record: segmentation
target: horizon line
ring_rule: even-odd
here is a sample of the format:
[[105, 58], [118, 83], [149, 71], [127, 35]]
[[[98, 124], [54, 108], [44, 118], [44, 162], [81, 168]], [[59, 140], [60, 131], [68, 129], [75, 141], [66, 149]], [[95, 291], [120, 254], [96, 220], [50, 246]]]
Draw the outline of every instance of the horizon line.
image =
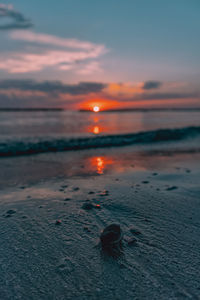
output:
[[[158, 107], [154, 108], [132, 108], [116, 109], [112, 109], [102, 110], [97, 113], [116, 112], [137, 112], [160, 111], [200, 111], [200, 107], [191, 107], [185, 108], [187, 107], [179, 108], [181, 107], [167, 108], [161, 108]], [[10, 108], [6, 107], [4, 108], [0, 108], [0, 112], [7, 111], [71, 111], [88, 112], [95, 113], [91, 110], [87, 109], [75, 109], [57, 108], [49, 108], [45, 107], [37, 108]]]

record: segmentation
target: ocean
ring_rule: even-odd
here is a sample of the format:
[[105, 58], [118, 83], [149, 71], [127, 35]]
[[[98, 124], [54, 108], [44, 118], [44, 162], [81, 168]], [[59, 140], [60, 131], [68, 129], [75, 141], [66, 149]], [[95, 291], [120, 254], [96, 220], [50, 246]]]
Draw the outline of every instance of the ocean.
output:
[[144, 144], [174, 143], [180, 141], [185, 142], [189, 140], [188, 145], [198, 148], [200, 133], [200, 111], [190, 111], [192, 110], [176, 111], [169, 110], [161, 111], [156, 110], [144, 111], [106, 112], [95, 113], [91, 112], [57, 110], [23, 110], [3, 111], [0, 111], [0, 156], [5, 157], [23, 155], [28, 155], [37, 153], [54, 152], [109, 147], [113, 147], [129, 145]]

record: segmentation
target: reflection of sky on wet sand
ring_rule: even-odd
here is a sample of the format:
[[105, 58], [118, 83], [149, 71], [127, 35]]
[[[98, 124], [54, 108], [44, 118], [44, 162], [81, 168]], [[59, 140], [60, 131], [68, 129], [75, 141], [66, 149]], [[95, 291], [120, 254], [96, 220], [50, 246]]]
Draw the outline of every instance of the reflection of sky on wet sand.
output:
[[94, 170], [95, 171], [96, 169], [96, 173], [100, 175], [104, 173], [105, 169], [110, 168], [108, 167], [114, 163], [112, 158], [110, 158], [107, 156], [97, 157], [95, 156], [90, 158], [90, 168]]
[[168, 151], [164, 150], [154, 151], [136, 151], [131, 147], [126, 147], [122, 149], [100, 149], [84, 151], [52, 153], [37, 155], [31, 157], [27, 156], [9, 159], [3, 159], [1, 162], [0, 179], [0, 188], [2, 189], [9, 186], [13, 187], [19, 185], [33, 184], [37, 182], [48, 180], [54, 178], [92, 177], [114, 174], [117, 176], [126, 172], [132, 173], [145, 171], [156, 172], [171, 170], [179, 166], [179, 160], [181, 163], [185, 160], [185, 167], [190, 168], [190, 164], [194, 164], [193, 168], [195, 167], [194, 158], [194, 154], [197, 162], [199, 158], [199, 153], [193, 154], [182, 151]]

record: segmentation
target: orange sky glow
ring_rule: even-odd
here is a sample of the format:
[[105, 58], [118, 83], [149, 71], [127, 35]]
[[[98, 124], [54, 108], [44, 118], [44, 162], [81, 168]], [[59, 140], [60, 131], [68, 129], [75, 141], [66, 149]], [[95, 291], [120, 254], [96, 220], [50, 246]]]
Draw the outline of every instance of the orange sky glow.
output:
[[121, 105], [120, 104], [118, 101], [112, 100], [108, 100], [99, 98], [97, 99], [93, 99], [84, 101], [80, 106], [80, 109], [85, 110], [95, 111], [94, 110], [94, 108], [97, 107], [99, 108], [99, 111], [108, 110], [112, 109], [117, 108]]

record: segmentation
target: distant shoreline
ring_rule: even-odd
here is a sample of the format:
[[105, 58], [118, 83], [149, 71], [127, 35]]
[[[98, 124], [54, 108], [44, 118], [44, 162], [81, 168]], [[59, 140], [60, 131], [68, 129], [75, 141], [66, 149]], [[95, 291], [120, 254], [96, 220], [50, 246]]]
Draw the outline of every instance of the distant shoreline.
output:
[[[143, 112], [170, 111], [182, 112], [183, 111], [200, 111], [200, 107], [197, 107], [193, 108], [133, 108], [121, 109], [117, 109], [103, 110], [97, 113], [121, 112]], [[93, 111], [89, 110], [79, 109], [81, 110], [70, 110], [63, 108], [0, 108], [0, 112], [5, 112], [24, 111], [70, 111], [89, 112], [94, 113]]]

